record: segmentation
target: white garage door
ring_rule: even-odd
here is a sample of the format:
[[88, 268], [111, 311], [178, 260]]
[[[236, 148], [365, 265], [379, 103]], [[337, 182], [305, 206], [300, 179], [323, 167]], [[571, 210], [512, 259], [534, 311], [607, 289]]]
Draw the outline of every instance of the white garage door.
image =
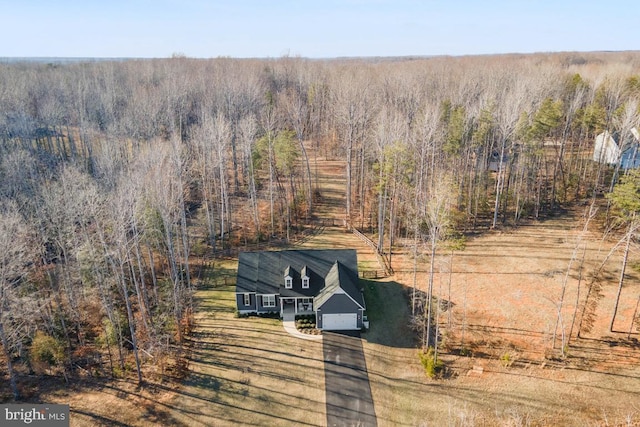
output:
[[349, 313], [342, 313], [340, 314], [324, 314], [322, 320], [322, 329], [327, 330], [353, 330], [357, 329], [357, 314]]

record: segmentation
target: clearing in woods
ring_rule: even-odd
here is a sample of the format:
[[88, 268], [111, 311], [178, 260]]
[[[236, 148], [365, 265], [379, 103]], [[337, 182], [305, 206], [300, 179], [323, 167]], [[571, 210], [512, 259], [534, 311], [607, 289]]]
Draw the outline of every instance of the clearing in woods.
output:
[[[640, 372], [636, 328], [629, 340], [626, 334], [640, 290], [638, 276], [630, 271], [624, 288], [614, 334], [608, 331], [616, 291], [621, 255], [616, 252], [605, 265], [602, 279], [589, 295], [596, 301], [592, 327], [577, 340], [578, 321], [564, 360], [551, 351], [555, 329], [558, 349], [563, 329], [569, 332], [578, 300], [578, 320], [593, 272], [602, 264], [613, 244], [592, 231], [582, 240], [586, 245], [582, 274], [578, 273], [583, 246], [568, 276], [567, 272], [582, 226], [582, 212], [577, 210], [562, 216], [500, 232], [488, 231], [468, 238], [465, 250], [438, 255], [435, 290], [452, 308], [440, 313], [441, 356], [447, 368], [445, 380], [427, 379], [418, 360], [417, 343], [408, 327], [411, 308], [407, 302], [414, 282], [411, 242], [393, 252], [395, 274], [387, 279], [364, 282], [371, 328], [362, 338], [378, 426], [454, 425], [473, 426], [559, 425], [563, 426], [636, 425], [640, 422]], [[298, 340], [286, 334], [278, 320], [257, 318], [239, 319], [234, 316], [233, 286], [215, 284], [221, 277], [234, 277], [235, 262], [217, 260], [208, 282], [198, 291], [197, 327], [191, 337], [190, 375], [181, 385], [151, 384], [141, 390], [124, 381], [111, 381], [44, 394], [42, 401], [72, 404], [72, 425], [265, 425], [322, 425], [326, 424], [322, 343]], [[344, 162], [317, 157], [318, 181], [322, 197], [319, 216], [336, 219], [336, 226], [326, 225], [295, 245], [302, 247], [325, 248], [356, 247], [361, 269], [380, 269], [372, 250], [341, 225], [344, 218]], [[428, 258], [418, 258], [417, 290], [426, 291]], [[560, 318], [557, 309], [565, 279], [567, 286]]]

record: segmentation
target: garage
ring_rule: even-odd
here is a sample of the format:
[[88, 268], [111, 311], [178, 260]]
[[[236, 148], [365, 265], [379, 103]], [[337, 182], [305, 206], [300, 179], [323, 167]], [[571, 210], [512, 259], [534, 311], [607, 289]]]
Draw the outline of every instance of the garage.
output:
[[357, 313], [337, 313], [335, 314], [323, 314], [322, 319], [322, 330], [357, 330]]

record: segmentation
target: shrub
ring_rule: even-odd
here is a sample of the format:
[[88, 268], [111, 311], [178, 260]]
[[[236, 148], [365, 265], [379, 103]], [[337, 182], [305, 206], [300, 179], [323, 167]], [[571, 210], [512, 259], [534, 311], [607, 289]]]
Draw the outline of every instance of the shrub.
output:
[[268, 312], [259, 312], [256, 314], [258, 317], [265, 318], [279, 319], [280, 317], [280, 312], [278, 311], [270, 311]]
[[[128, 321], [125, 316], [125, 315], [119, 312], [115, 312], [113, 322], [108, 318], [103, 318], [102, 323], [102, 333], [96, 338], [96, 343], [102, 347], [106, 348], [119, 342], [121, 336], [128, 338], [130, 337], [130, 330], [128, 326]], [[173, 323], [173, 317], [169, 320]]]
[[55, 366], [59, 366], [63, 364], [65, 360], [65, 350], [64, 346], [60, 341], [53, 337], [48, 335], [41, 331], [37, 331], [30, 348], [29, 353], [32, 364], [36, 370], [44, 370]]
[[311, 314], [312, 315], [308, 315], [304, 314], [306, 315], [296, 315], [295, 318], [297, 320], [305, 320], [309, 322], [310, 323], [315, 323], [315, 315]]
[[314, 315], [297, 315], [295, 322], [296, 327], [299, 331], [307, 333], [311, 333], [316, 328], [315, 317]]
[[459, 354], [460, 356], [471, 357], [472, 355], [473, 354], [471, 349], [465, 347], [461, 347], [459, 350]]
[[436, 359], [435, 354], [433, 348], [428, 348], [427, 352], [421, 351], [419, 353], [419, 357], [422, 365], [425, 370], [425, 374], [430, 378], [434, 378], [441, 371], [443, 367], [443, 363], [439, 360]]
[[504, 352], [500, 357], [501, 364], [505, 367], [508, 367], [512, 365], [513, 363], [513, 359], [510, 353], [508, 352]]
[[202, 257], [206, 254], [209, 249], [207, 243], [208, 242], [199, 241], [197, 241], [192, 243], [190, 249], [192, 254], [197, 257]]

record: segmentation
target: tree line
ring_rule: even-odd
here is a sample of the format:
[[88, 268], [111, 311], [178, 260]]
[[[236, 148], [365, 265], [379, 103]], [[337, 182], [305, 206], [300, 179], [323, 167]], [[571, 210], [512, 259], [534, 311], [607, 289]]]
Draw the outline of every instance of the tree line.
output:
[[513, 224], [553, 213], [563, 205], [609, 191], [617, 176], [615, 169], [590, 160], [595, 136], [605, 130], [625, 135], [639, 122], [640, 55], [633, 53], [578, 53], [383, 60], [313, 60], [287, 57], [261, 60], [219, 58], [209, 60], [184, 58], [66, 63], [2, 63], [0, 69], [0, 333], [6, 370], [16, 397], [19, 372], [42, 371], [68, 376], [80, 372], [114, 375], [135, 372], [141, 383], [146, 362], [156, 363], [181, 347], [190, 322], [197, 258], [238, 244], [284, 238], [304, 228], [314, 216], [320, 195], [313, 160], [318, 156], [345, 158], [346, 196], [343, 219], [377, 237], [379, 248], [392, 247], [400, 237], [428, 243], [433, 258], [439, 241], [449, 239], [451, 229], [464, 230]]

